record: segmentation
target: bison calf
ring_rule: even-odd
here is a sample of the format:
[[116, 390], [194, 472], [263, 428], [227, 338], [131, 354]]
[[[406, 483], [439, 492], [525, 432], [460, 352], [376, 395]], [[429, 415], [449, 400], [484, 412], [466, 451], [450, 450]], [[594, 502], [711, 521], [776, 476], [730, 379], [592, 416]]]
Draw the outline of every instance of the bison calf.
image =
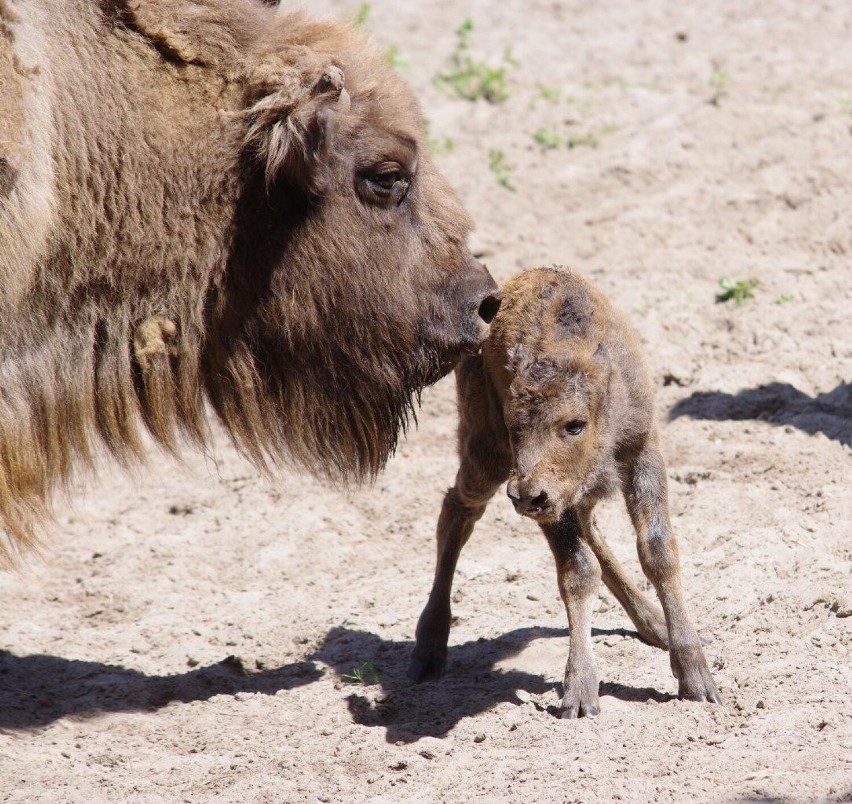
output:
[[[443, 674], [451, 616], [450, 591], [458, 555], [497, 488], [508, 479], [507, 493], [519, 513], [539, 522], [555, 558], [559, 589], [567, 610], [571, 637], [561, 705], [562, 717], [572, 718], [599, 713], [598, 675], [591, 642], [592, 609], [601, 578], [628, 613], [644, 640], [668, 651], [681, 698], [720, 703], [696, 631], [687, 614], [681, 583], [677, 543], [670, 523], [665, 466], [659, 450], [652, 391], [636, 333], [593, 286], [573, 271], [542, 268], [523, 272], [503, 285], [503, 303], [480, 355], [466, 357], [457, 370], [460, 466], [454, 486], [446, 493], [437, 529], [438, 558], [433, 590], [418, 623], [410, 673], [417, 681]], [[636, 532], [639, 558], [662, 603], [665, 619], [624, 573], [595, 527], [592, 514], [596, 502], [620, 485]]]

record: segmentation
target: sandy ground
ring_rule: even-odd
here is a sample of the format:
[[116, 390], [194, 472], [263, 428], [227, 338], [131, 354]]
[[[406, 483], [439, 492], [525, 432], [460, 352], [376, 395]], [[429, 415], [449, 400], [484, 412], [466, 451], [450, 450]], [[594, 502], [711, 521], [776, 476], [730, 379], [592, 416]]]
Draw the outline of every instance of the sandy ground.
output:
[[[442, 681], [413, 687], [405, 677], [416, 621], [431, 582], [434, 527], [443, 491], [453, 479], [455, 410], [452, 378], [425, 393], [420, 422], [374, 488], [349, 498], [295, 473], [268, 483], [238, 457], [223, 438], [211, 456], [189, 455], [185, 467], [166, 462], [132, 481], [111, 469], [60, 512], [51, 552], [0, 578], [0, 802], [702, 801], [852, 801], [852, 581], [852, 385], [852, 5], [845, 2], [507, 2], [374, 1], [367, 25], [382, 46], [398, 45], [437, 140], [452, 138], [454, 148], [438, 158], [478, 222], [478, 247], [498, 280], [527, 264], [568, 263], [588, 273], [633, 319], [644, 337], [654, 374], [687, 595], [724, 700], [724, 707], [678, 702], [666, 654], [641, 643], [611, 597], [601, 594], [593, 637], [602, 680], [601, 716], [573, 722], [554, 718], [569, 639], [549, 553], [534, 524], [517, 517], [501, 493], [486, 513], [458, 568], [448, 674]], [[497, 61], [511, 45], [510, 98], [500, 105], [454, 99], [431, 82], [455, 47], [454, 29], [469, 15], [474, 53]], [[639, 575], [630, 526], [617, 499], [599, 517], [619, 556]], [[720, 277], [760, 279], [754, 297], [741, 306], [713, 303]], [[490, 149], [503, 151], [515, 190], [499, 186], [488, 166]], [[319, 10], [352, 16], [354, 2], [323, 2]], [[533, 140], [541, 128], [559, 141], [551, 150]]]

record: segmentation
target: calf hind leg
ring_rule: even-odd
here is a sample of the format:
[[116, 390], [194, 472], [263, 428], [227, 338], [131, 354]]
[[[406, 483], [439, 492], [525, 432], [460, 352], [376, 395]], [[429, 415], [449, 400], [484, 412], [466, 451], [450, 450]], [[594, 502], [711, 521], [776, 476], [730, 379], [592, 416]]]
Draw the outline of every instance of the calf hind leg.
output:
[[560, 708], [561, 717], [570, 719], [599, 714], [598, 668], [594, 659], [591, 637], [592, 608], [600, 585], [601, 570], [593, 552], [583, 539], [580, 521], [576, 510], [568, 509], [556, 525], [542, 525], [556, 563], [559, 590], [567, 611], [570, 635], [569, 655], [564, 674], [564, 692]]
[[416, 643], [411, 659], [408, 672], [409, 677], [418, 682], [443, 675], [447, 658], [447, 648], [451, 619], [451, 592], [453, 579], [459, 554], [470, 537], [476, 523], [481, 517], [489, 500], [508, 475], [508, 470], [504, 473], [493, 466], [488, 472], [464, 457], [456, 479], [456, 485], [449, 489], [445, 495], [437, 528], [437, 562], [433, 584], [428, 601], [418, 621], [416, 632]]
[[627, 506], [636, 531], [639, 556], [643, 570], [657, 591], [666, 619], [671, 668], [678, 681], [680, 697], [691, 700], [721, 703], [719, 694], [708, 667], [697, 632], [689, 618], [682, 589], [677, 543], [670, 522], [667, 499], [667, 486], [664, 461], [655, 446], [647, 445], [630, 466], [624, 478], [624, 490]]
[[592, 517], [588, 517], [587, 521], [582, 523], [584, 537], [594, 552], [601, 566], [603, 582], [624, 608], [642, 639], [654, 646], [664, 650], [668, 650], [668, 634], [663, 612], [646, 597], [627, 575], [611, 551], [608, 545], [601, 535]]
[[460, 464], [455, 485], [445, 494], [437, 528], [437, 561], [433, 584], [428, 601], [419, 619], [416, 631], [416, 643], [409, 666], [408, 676], [417, 681], [440, 677], [445, 669], [451, 617], [450, 595], [458, 557], [490, 500], [501, 484], [508, 479], [511, 469], [511, 453], [499, 403], [479, 355], [463, 359], [456, 372], [460, 420], [459, 431]]

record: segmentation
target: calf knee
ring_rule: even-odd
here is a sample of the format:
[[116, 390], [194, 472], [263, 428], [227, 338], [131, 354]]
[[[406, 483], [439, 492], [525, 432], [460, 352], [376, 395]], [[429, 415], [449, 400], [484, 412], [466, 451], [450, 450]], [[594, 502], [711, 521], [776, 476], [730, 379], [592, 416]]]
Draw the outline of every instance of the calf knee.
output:
[[558, 562], [559, 581], [563, 594], [570, 599], [578, 599], [593, 596], [599, 588], [601, 577], [601, 570], [599, 564], [590, 548], [584, 543], [580, 542], [572, 553], [562, 557]]
[[663, 582], [679, 574], [679, 558], [677, 544], [671, 529], [661, 516], [656, 516], [648, 523], [648, 527], [638, 532], [637, 547], [641, 565], [648, 578], [657, 583]]

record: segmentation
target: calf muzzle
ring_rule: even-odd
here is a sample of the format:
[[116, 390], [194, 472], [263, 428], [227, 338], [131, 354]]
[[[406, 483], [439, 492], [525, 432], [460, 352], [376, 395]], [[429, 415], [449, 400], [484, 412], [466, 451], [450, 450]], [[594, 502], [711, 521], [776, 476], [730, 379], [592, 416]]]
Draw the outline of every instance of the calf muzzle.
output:
[[516, 512], [521, 515], [536, 518], [544, 513], [551, 507], [547, 492], [537, 486], [529, 484], [513, 479], [507, 485], [507, 495], [514, 505]]

